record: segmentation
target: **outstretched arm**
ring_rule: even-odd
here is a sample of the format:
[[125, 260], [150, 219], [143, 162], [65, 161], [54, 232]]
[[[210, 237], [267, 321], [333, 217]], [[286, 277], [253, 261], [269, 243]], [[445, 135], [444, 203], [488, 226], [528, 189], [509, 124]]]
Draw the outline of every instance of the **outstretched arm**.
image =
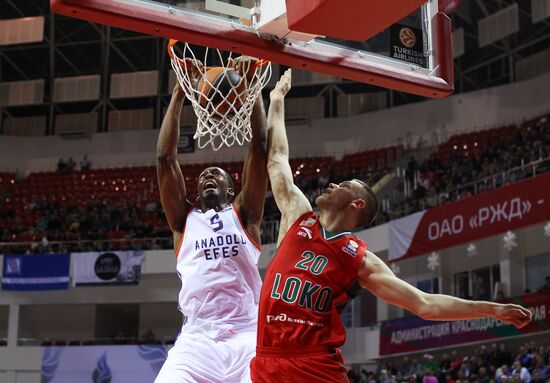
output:
[[518, 328], [522, 328], [532, 320], [532, 313], [527, 309], [515, 304], [504, 304], [482, 301], [471, 301], [441, 294], [431, 294], [425, 293], [396, 277], [389, 267], [372, 252], [367, 251], [359, 272], [359, 280], [362, 287], [368, 289], [378, 297], [390, 303], [403, 308], [426, 320], [457, 320], [493, 317], [504, 322], [512, 324]]
[[267, 168], [275, 201], [282, 215], [279, 230], [278, 245], [281, 242], [289, 228], [300, 216], [307, 212], [312, 210], [310, 203], [298, 187], [294, 184], [293, 177], [289, 161], [289, 150], [284, 121], [284, 97], [290, 89], [291, 83], [291, 70], [287, 69], [269, 96], [271, 100], [268, 113], [268, 163]]
[[177, 159], [177, 145], [179, 137], [179, 120], [184, 98], [184, 93], [178, 83], [173, 90], [172, 97], [165, 116], [161, 126], [157, 146], [157, 172], [161, 201], [169, 225], [174, 235], [174, 248], [178, 246], [184, 228], [187, 208], [185, 183], [183, 175]]
[[258, 244], [261, 243], [260, 226], [262, 220], [265, 196], [267, 188], [267, 125], [263, 101], [261, 93], [256, 100], [253, 109], [251, 117], [252, 139], [249, 145], [243, 168], [242, 179], [242, 191], [236, 199], [235, 204], [244, 222], [247, 232]]

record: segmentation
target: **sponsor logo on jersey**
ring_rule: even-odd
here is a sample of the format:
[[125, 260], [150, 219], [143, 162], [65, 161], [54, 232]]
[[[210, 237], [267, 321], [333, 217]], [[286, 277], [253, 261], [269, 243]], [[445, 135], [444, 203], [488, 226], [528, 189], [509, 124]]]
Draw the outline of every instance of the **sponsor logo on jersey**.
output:
[[321, 327], [325, 326], [324, 325], [324, 324], [302, 319], [294, 318], [289, 317], [286, 313], [281, 313], [277, 315], [267, 315], [266, 318], [268, 325], [269, 323], [278, 322], [288, 322], [302, 324], [306, 324], [310, 326]]
[[356, 256], [359, 248], [359, 244], [355, 241], [356, 240], [350, 239], [347, 244], [346, 246], [342, 247], [342, 251], [351, 256], [354, 257]]
[[312, 231], [306, 227], [300, 227], [300, 229], [297, 234], [302, 237], [310, 239], [312, 239]]
[[206, 260], [212, 260], [220, 258], [230, 258], [239, 254], [239, 246], [247, 244], [247, 242], [244, 236], [239, 234], [229, 234], [227, 235], [219, 235], [214, 237], [204, 238], [195, 241], [195, 245], [194, 247], [197, 252], [201, 250]]
[[312, 217], [311, 217], [307, 219], [302, 221], [299, 226], [311, 227], [316, 223], [316, 219]]

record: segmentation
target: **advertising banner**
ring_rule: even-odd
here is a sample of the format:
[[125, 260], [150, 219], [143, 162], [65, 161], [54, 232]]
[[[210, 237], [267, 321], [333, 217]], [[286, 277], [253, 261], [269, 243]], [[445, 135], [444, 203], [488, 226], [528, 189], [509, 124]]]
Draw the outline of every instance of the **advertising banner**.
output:
[[29, 255], [4, 255], [3, 267], [2, 290], [32, 291], [37, 290], [50, 290], [67, 289], [69, 282], [69, 272], [70, 258], [69, 254], [33, 254]]
[[90, 252], [72, 253], [74, 270], [73, 271], [73, 284], [76, 286], [84, 286], [112, 284], [114, 285], [133, 284], [138, 284], [140, 279], [141, 271], [141, 266], [143, 259], [143, 252], [139, 251], [115, 251], [111, 252]]
[[425, 254], [430, 252], [465, 243], [545, 221], [550, 219], [550, 172], [532, 178], [518, 182], [435, 208], [413, 214], [405, 218], [394, 220], [389, 223], [389, 260], [393, 261]]
[[530, 309], [533, 313], [533, 322], [520, 330], [513, 326], [491, 318], [487, 318], [471, 320], [449, 321], [427, 321], [415, 316], [410, 316], [382, 322], [380, 330], [380, 355], [387, 355], [420, 351], [428, 349], [444, 347], [475, 342], [497, 340], [507, 337], [545, 331], [550, 331], [550, 293], [535, 293], [507, 300], [509, 302], [519, 304]]
[[41, 383], [104, 383], [117, 382], [150, 383], [154, 381], [167, 356], [166, 345], [140, 345], [138, 346], [89, 346], [67, 347], [43, 347], [42, 354]]
[[427, 58], [424, 54], [423, 34], [421, 29], [401, 24], [394, 24], [389, 27], [390, 37], [390, 53], [392, 58], [418, 65], [421, 67], [427, 67]]

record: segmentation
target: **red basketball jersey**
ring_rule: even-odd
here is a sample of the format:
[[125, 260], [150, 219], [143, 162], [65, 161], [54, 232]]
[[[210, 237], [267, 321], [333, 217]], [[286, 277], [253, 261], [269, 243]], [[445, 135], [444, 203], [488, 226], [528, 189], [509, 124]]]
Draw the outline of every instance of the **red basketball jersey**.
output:
[[345, 343], [345, 330], [339, 315], [349, 300], [354, 297], [359, 290], [358, 273], [367, 245], [349, 232], [335, 234], [327, 231], [321, 226], [318, 215], [310, 212], [301, 216], [289, 229], [266, 272], [260, 298], [258, 325], [258, 354], [264, 348], [280, 347], [290, 351], [290, 348], [306, 348], [313, 346], [339, 347]]

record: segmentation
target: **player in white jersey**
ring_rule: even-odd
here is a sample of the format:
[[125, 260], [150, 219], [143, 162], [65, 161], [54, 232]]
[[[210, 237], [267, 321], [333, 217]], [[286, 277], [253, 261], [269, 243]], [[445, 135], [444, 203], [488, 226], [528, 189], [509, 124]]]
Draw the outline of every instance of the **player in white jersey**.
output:
[[184, 178], [177, 159], [177, 144], [179, 136], [179, 119], [184, 98], [182, 89], [176, 85], [160, 130], [157, 148], [157, 169], [161, 200], [168, 222], [173, 234], [177, 263], [177, 272], [182, 282], [178, 305], [185, 317], [182, 329], [155, 382], [160, 383], [226, 383], [250, 381], [249, 363], [255, 353], [258, 304], [261, 280], [257, 267], [260, 250], [260, 227], [267, 184], [266, 155], [266, 120], [262, 97], [257, 98], [252, 112], [251, 123], [253, 136], [247, 152], [242, 175], [242, 192], [234, 198], [233, 183], [229, 174], [219, 167], [208, 167], [199, 175], [197, 203], [201, 206], [197, 208], [188, 203]]

